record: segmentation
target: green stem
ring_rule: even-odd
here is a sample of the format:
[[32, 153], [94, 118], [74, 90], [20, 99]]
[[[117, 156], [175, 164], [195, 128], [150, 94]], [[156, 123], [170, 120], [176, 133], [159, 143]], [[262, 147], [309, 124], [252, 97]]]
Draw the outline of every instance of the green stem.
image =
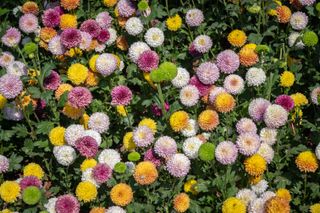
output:
[[166, 114], [165, 105], [164, 99], [160, 83], [158, 83], [157, 86], [158, 94], [160, 99], [162, 112], [163, 116], [165, 117]]
[[168, 16], [170, 16], [169, 8], [168, 4], [168, 0], [165, 1], [166, 5], [166, 8]]
[[304, 201], [306, 199], [307, 193], [306, 195], [307, 181], [307, 173], [305, 173], [304, 176], [304, 193], [303, 197], [304, 195]]
[[28, 65], [24, 56], [22, 52], [22, 51], [18, 45], [17, 48], [17, 49], [19, 53], [22, 58], [23, 61], [26, 66]]
[[42, 75], [41, 76], [42, 71], [41, 67], [41, 63], [38, 50], [37, 49], [36, 58], [37, 61], [36, 62], [37, 68], [40, 74], [40, 75], [39, 77], [38, 72], [36, 72], [36, 76], [38, 80], [39, 85], [42, 91], [44, 91], [45, 90], [43, 86], [43, 80], [45, 80], [41, 77]]
[[125, 111], [128, 122], [129, 126], [131, 130], [133, 129], [131, 121], [129, 117], [128, 111], [127, 110], [125, 106], [124, 107]]

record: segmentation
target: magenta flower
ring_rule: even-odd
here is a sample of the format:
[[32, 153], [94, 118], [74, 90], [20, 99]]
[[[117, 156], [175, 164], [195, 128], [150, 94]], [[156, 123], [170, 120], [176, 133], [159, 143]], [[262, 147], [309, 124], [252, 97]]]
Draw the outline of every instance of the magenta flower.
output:
[[5, 156], [0, 154], [0, 174], [7, 172], [9, 169], [9, 159]]
[[41, 180], [40, 180], [35, 176], [27, 176], [22, 178], [19, 184], [21, 189], [22, 190], [23, 190], [28, 187], [31, 186], [35, 186], [39, 188], [42, 187], [42, 184]]
[[62, 32], [60, 36], [61, 42], [66, 48], [70, 48], [78, 46], [80, 43], [82, 38], [81, 35], [80, 31], [76, 29], [70, 28], [68, 28]]
[[157, 53], [154, 51], [150, 50], [146, 50], [141, 54], [140, 55], [138, 59], [138, 66], [141, 70], [145, 72], [149, 72], [154, 69], [158, 68], [159, 61], [159, 57]]
[[199, 57], [203, 54], [199, 52], [198, 52], [195, 47], [194, 43], [192, 42], [190, 45], [188, 50], [190, 55], [194, 57]]
[[129, 104], [132, 99], [132, 94], [131, 90], [127, 87], [122, 85], [118, 86], [117, 86], [112, 89], [111, 94], [112, 99], [111, 104], [114, 105], [123, 105], [125, 106]]
[[102, 12], [100, 13], [96, 16], [96, 21], [102, 29], [106, 29], [112, 26], [111, 25], [113, 19], [108, 12]]
[[44, 26], [48, 27], [52, 27], [53, 28], [59, 25], [60, 21], [60, 15], [59, 11], [58, 11], [54, 9], [50, 8], [50, 9], [45, 10], [42, 16], [42, 21], [44, 25]]
[[85, 136], [76, 140], [75, 145], [76, 149], [79, 151], [82, 156], [89, 158], [93, 157], [97, 154], [98, 150], [98, 145], [96, 141], [93, 137], [89, 136]]
[[81, 24], [80, 29], [81, 31], [89, 33], [93, 38], [95, 38], [99, 36], [101, 29], [101, 28], [98, 23], [94, 20], [93, 19], [89, 19], [85, 21]]
[[201, 96], [204, 96], [208, 94], [210, 90], [211, 85], [206, 85], [201, 82], [197, 77], [198, 76], [193, 76], [192, 78], [191, 76], [190, 83], [190, 84], [196, 86], [199, 91]]
[[68, 100], [71, 106], [77, 108], [82, 108], [87, 106], [91, 103], [92, 99], [92, 97], [91, 93], [87, 88], [83, 87], [75, 87], [69, 92], [68, 96]]
[[[151, 106], [151, 110], [154, 115], [159, 117], [162, 116], [162, 111], [161, 107], [160, 107], [156, 104], [152, 104]], [[165, 102], [165, 110], [168, 111], [169, 111], [170, 107], [169, 103], [167, 102]]]
[[35, 15], [28, 13], [30, 14], [26, 14], [20, 17], [19, 22], [19, 28], [20, 28], [22, 32], [27, 33], [32, 33], [36, 31], [39, 26], [38, 23], [38, 19]]
[[1, 40], [3, 44], [9, 47], [14, 47], [14, 46], [18, 45], [21, 40], [21, 33], [17, 28], [11, 27], [10, 27], [2, 37]]
[[157, 157], [153, 150], [153, 148], [152, 150], [151, 148], [147, 150], [144, 155], [144, 161], [152, 161], [150, 162], [154, 163], [155, 166], [158, 167], [161, 165], [161, 158]]
[[290, 96], [286, 95], [281, 95], [277, 97], [275, 101], [275, 103], [281, 106], [288, 111], [292, 110], [294, 107], [294, 102], [292, 98]]
[[98, 41], [104, 43], [108, 41], [110, 37], [110, 34], [108, 30], [106, 29], [102, 29], [97, 37]]
[[74, 196], [70, 194], [66, 194], [58, 197], [56, 202], [55, 205], [55, 209], [56, 213], [79, 213], [80, 211], [80, 205], [78, 201]]
[[60, 76], [56, 71], [52, 70], [49, 76], [47, 76], [44, 80], [44, 85], [45, 89], [52, 90], [56, 90], [59, 86], [61, 82]]
[[93, 168], [92, 175], [94, 179], [97, 183], [101, 184], [107, 181], [111, 178], [112, 173], [112, 169], [106, 164], [100, 163]]

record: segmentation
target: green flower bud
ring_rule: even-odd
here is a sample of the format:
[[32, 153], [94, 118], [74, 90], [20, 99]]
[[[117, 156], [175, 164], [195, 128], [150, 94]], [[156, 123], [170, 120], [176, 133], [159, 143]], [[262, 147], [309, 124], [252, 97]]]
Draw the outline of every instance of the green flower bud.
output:
[[23, 52], [28, 55], [37, 51], [38, 46], [34, 43], [33, 42], [29, 42], [25, 44], [23, 48]]
[[262, 52], [269, 52], [270, 50], [270, 48], [266, 45], [257, 45], [256, 49], [254, 50], [259, 53]]
[[145, 11], [149, 6], [147, 1], [145, 0], [141, 0], [138, 4], [138, 9], [141, 11]]
[[318, 4], [317, 2], [315, 9], [316, 7], [316, 9], [320, 14], [320, 2]]
[[126, 169], [126, 167], [125, 163], [121, 162], [119, 162], [115, 165], [114, 170], [115, 172], [116, 170], [116, 172], [121, 174], [125, 173]]
[[260, 12], [261, 8], [259, 5], [255, 4], [247, 8], [248, 12], [254, 14], [256, 14]]
[[137, 152], [131, 152], [128, 156], [128, 160], [131, 161], [136, 162], [134, 161], [139, 161], [141, 157], [139, 153]]
[[199, 158], [204, 161], [210, 161], [214, 159], [215, 145], [212, 143], [207, 142], [203, 144], [202, 144], [199, 149], [198, 154], [199, 154]]
[[31, 59], [35, 57], [34, 53], [31, 53], [27, 56]]
[[306, 46], [311, 47], [315, 46], [318, 42], [318, 37], [316, 33], [312, 31], [307, 31], [303, 34], [302, 39], [303, 42]]
[[176, 77], [177, 73], [177, 67], [174, 63], [170, 62], [162, 62], [164, 63], [160, 64], [159, 69], [161, 72], [164, 78], [164, 80], [170, 81], [174, 79]]
[[24, 190], [22, 196], [23, 201], [27, 204], [30, 205], [34, 205], [38, 203], [41, 197], [41, 192], [38, 187], [32, 186], [30, 186], [25, 189]]

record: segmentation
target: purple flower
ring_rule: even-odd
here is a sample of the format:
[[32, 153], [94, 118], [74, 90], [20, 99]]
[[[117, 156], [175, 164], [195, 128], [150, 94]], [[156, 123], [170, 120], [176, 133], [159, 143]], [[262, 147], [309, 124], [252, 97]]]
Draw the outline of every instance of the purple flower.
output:
[[120, 0], [117, 4], [117, 8], [120, 16], [123, 17], [129, 17], [133, 15], [135, 13], [136, 9], [134, 3], [130, 0]]
[[21, 40], [21, 35], [20, 31], [16, 28], [12, 27], [10, 27], [2, 37], [1, 40], [3, 44], [9, 47], [13, 47], [17, 45], [18, 45]]
[[200, 25], [204, 20], [204, 16], [202, 11], [196, 8], [192, 9], [191, 9], [187, 11], [185, 19], [186, 19], [186, 22], [188, 26], [192, 27], [196, 27]]
[[54, 9], [50, 8], [50, 9], [45, 10], [42, 16], [42, 21], [44, 25], [44, 26], [48, 27], [52, 27], [53, 28], [59, 25], [60, 21], [60, 16], [59, 11], [58, 11]]
[[58, 197], [56, 202], [55, 205], [55, 209], [56, 213], [79, 213], [80, 211], [80, 205], [78, 201], [74, 196], [70, 194], [66, 194]]
[[151, 148], [147, 150], [144, 155], [144, 161], [152, 161], [150, 162], [154, 163], [155, 166], [158, 167], [161, 165], [161, 159], [155, 155], [154, 151]]
[[52, 70], [49, 76], [47, 76], [44, 80], [44, 85], [45, 89], [52, 90], [56, 90], [59, 86], [61, 82], [60, 76], [59, 75], [56, 71]]
[[44, 109], [45, 109], [46, 105], [46, 101], [42, 99], [39, 99], [38, 98], [36, 107], [35, 111], [38, 117], [41, 118], [45, 118], [46, 116]]
[[145, 72], [149, 72], [154, 69], [158, 68], [159, 61], [159, 57], [157, 53], [154, 51], [150, 50], [146, 50], [141, 54], [140, 55], [138, 59], [138, 66], [141, 70]]
[[203, 54], [201, 53], [196, 50], [194, 42], [193, 41], [190, 45], [188, 50], [190, 55], [194, 57], [199, 57]]
[[94, 20], [93, 19], [89, 19], [85, 21], [81, 24], [80, 29], [81, 31], [89, 33], [93, 38], [95, 38], [99, 36], [101, 29], [101, 28], [98, 23]]
[[111, 178], [112, 172], [112, 170], [108, 165], [103, 163], [99, 163], [93, 168], [92, 175], [94, 179], [97, 183], [101, 184], [107, 181]]
[[39, 25], [38, 24], [38, 19], [35, 15], [28, 13], [30, 14], [26, 14], [20, 17], [19, 22], [19, 27], [21, 30], [22, 31], [26, 33], [32, 33], [36, 31]]
[[60, 6], [54, 6], [56, 7], [52, 8], [58, 12], [60, 16], [64, 14], [64, 11], [62, 7]]
[[286, 95], [281, 95], [277, 97], [275, 101], [275, 103], [281, 106], [288, 111], [292, 110], [294, 107], [294, 102], [292, 98], [290, 96]]
[[112, 100], [111, 104], [114, 105], [123, 105], [125, 106], [129, 104], [132, 98], [132, 94], [131, 90], [127, 87], [122, 85], [118, 86], [117, 86], [112, 89], [111, 94]]
[[19, 77], [15, 75], [11, 74], [4, 74], [0, 79], [0, 92], [4, 97], [8, 99], [12, 99], [19, 95], [23, 88], [23, 84]]
[[68, 95], [68, 101], [72, 107], [78, 108], [82, 108], [87, 106], [91, 103], [92, 99], [92, 97], [91, 93], [87, 88], [83, 87], [76, 87], [72, 88]]
[[[159, 117], [162, 116], [162, 111], [161, 107], [160, 107], [156, 104], [152, 104], [151, 109], [151, 110], [154, 115]], [[167, 102], [165, 102], [165, 110], [168, 111], [169, 111], [170, 107], [169, 103]]]
[[234, 51], [230, 50], [224, 50], [218, 54], [216, 61], [217, 61], [217, 65], [221, 71], [222, 72], [228, 74], [233, 73], [239, 68], [240, 62], [239, 57]]
[[293, 13], [290, 19], [290, 25], [291, 25], [293, 29], [298, 30], [302, 30], [307, 26], [308, 22], [308, 16], [303, 12], [298, 11], [298, 12]]
[[168, 136], [163, 136], [159, 138], [158, 139], [155, 143], [154, 148], [155, 153], [159, 156], [164, 158], [168, 158], [170, 157], [177, 152], [177, 146], [176, 141], [172, 138]]
[[89, 158], [93, 157], [97, 154], [98, 150], [98, 145], [95, 139], [90, 136], [85, 136], [76, 140], [75, 145], [76, 149], [79, 151], [82, 156]]
[[4, 119], [9, 120], [15, 121], [19, 121], [23, 119], [24, 117], [21, 109], [16, 106], [16, 102], [12, 102], [10, 103], [5, 105], [5, 107], [3, 109], [3, 115]]
[[9, 168], [9, 159], [3, 155], [0, 155], [0, 174], [7, 172]]
[[70, 28], [68, 28], [63, 31], [60, 36], [61, 42], [66, 48], [70, 48], [78, 46], [80, 43], [82, 38], [81, 35], [80, 31], [76, 29]]
[[271, 104], [268, 100], [261, 98], [257, 98], [253, 100], [252, 100], [249, 105], [248, 109], [250, 117], [255, 121], [260, 121], [264, 118], [264, 114], [269, 105], [271, 105]]
[[102, 29], [99, 34], [97, 38], [99, 42], [100, 42], [104, 43], [108, 41], [110, 37], [110, 34], [108, 30], [106, 29]]
[[197, 68], [196, 73], [198, 78], [203, 84], [210, 85], [215, 83], [218, 79], [220, 75], [218, 67], [217, 68], [216, 64], [209, 62], [203, 62], [205, 63], [201, 63], [199, 67]]
[[2, 52], [0, 56], [0, 66], [4, 68], [8, 67], [13, 61], [14, 63], [14, 59], [15, 59], [13, 55], [9, 52]]
[[35, 186], [39, 188], [42, 187], [42, 183], [41, 180], [40, 180], [35, 176], [26, 176], [22, 178], [19, 184], [21, 189], [22, 190], [23, 190], [28, 187], [31, 186]]
[[97, 15], [95, 21], [96, 19], [96, 21], [102, 29], [106, 29], [112, 26], [111, 25], [113, 19], [109, 14], [108, 12], [102, 12]]
[[191, 77], [189, 85], [190, 84], [196, 86], [199, 91], [201, 96], [204, 96], [208, 94], [210, 90], [211, 85], [206, 85], [201, 82], [197, 77], [198, 76], [194, 76], [192, 77]]

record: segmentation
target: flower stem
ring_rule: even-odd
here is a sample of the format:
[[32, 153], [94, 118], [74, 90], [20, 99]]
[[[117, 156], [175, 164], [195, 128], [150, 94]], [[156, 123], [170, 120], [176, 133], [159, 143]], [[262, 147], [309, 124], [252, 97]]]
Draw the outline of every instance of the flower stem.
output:
[[24, 56], [19, 46], [17, 46], [17, 49], [19, 53], [22, 58], [23, 61], [26, 66], [28, 65]]
[[124, 108], [128, 122], [129, 126], [131, 130], [133, 129], [131, 121], [129, 117], [128, 111], [127, 110], [125, 106], [124, 107]]
[[164, 116], [166, 115], [165, 104], [163, 95], [160, 83], [158, 83], [157, 86], [158, 94], [160, 99], [162, 112], [163, 116]]

